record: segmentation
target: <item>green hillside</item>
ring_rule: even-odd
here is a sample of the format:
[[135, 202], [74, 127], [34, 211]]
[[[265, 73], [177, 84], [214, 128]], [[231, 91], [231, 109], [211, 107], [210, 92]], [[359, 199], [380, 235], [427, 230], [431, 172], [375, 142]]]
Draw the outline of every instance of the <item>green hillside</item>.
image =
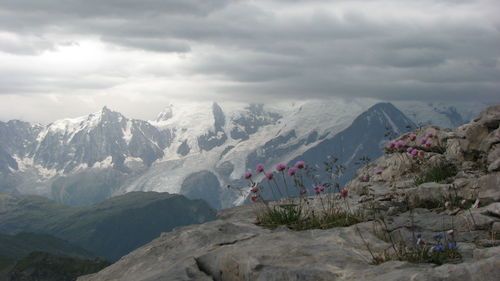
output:
[[17, 196], [0, 194], [0, 233], [13, 234], [20, 232], [31, 232], [51, 234], [107, 259], [114, 261], [136, 248], [159, 236], [161, 232], [167, 232], [178, 226], [200, 223], [215, 219], [217, 213], [202, 200], [190, 200], [181, 195], [151, 192], [132, 192], [124, 195], [112, 198], [94, 206], [82, 207], [69, 207], [39, 196]]
[[75, 246], [64, 240], [46, 234], [26, 233], [21, 233], [14, 235], [0, 234], [0, 257], [12, 259], [19, 259], [24, 257], [35, 251], [41, 251], [51, 253], [56, 255], [80, 258], [94, 258], [95, 255], [77, 246]]
[[62, 257], [47, 253], [41, 252], [34, 252], [18, 261], [9, 273], [6, 280], [13, 281], [71, 281], [76, 280], [78, 276], [94, 273], [110, 265], [110, 263], [106, 261], [98, 259], [81, 259], [66, 257]]

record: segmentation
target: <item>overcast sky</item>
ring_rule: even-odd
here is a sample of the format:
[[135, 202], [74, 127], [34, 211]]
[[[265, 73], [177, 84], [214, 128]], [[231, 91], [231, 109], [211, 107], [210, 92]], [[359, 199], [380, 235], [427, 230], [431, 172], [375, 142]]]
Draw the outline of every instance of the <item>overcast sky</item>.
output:
[[288, 99], [343, 97], [369, 97], [384, 100], [401, 100], [500, 101], [500, 0], [332, 0], [328, 1], [304, 0], [0, 0], [0, 120], [19, 118], [30, 121], [49, 122], [61, 117], [73, 117], [95, 111], [106, 105], [131, 117], [147, 119], [152, 118], [166, 105], [177, 100], [200, 100], [260, 102]]

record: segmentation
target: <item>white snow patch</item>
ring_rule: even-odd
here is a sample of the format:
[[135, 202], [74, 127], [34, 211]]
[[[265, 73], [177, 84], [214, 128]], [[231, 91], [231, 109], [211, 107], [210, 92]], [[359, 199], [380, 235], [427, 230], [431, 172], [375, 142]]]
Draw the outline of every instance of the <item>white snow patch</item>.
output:
[[99, 162], [95, 162], [92, 167], [93, 168], [107, 168], [112, 167], [112, 156], [108, 156], [103, 160]]

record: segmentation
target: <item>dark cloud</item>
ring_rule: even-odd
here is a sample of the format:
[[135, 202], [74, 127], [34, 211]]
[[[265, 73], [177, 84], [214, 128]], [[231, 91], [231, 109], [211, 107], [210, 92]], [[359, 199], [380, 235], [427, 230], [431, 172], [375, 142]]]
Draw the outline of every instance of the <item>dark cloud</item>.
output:
[[[204, 77], [222, 82], [213, 90], [234, 98], [235, 93], [243, 93], [243, 98], [256, 95], [267, 96], [319, 97], [338, 96], [372, 97], [384, 99], [473, 99], [497, 100], [500, 93], [500, 28], [500, 21], [496, 17], [500, 9], [498, 3], [492, 0], [433, 0], [405, 1], [344, 1], [276, 0], [272, 1], [188, 0], [0, 0], [0, 30], [19, 37], [0, 42], [0, 51], [17, 54], [36, 54], [55, 48], [69, 37], [78, 36], [95, 38], [112, 45], [149, 52], [187, 55], [186, 64], [174, 70], [180, 75], [187, 77]], [[7, 83], [0, 88], [0, 93], [48, 91], [57, 92], [57, 84], [62, 90], [77, 86], [81, 89], [108, 88], [120, 85], [122, 79], [106, 75], [84, 79], [72, 85], [68, 77], [48, 81], [43, 76], [23, 79], [30, 84], [13, 81], [0, 68], [1, 79]], [[153, 75], [173, 72], [171, 68], [164, 70], [151, 70]], [[364, 5], [372, 5], [373, 10], [366, 9]], [[143, 69], [163, 69], [157, 66]]]

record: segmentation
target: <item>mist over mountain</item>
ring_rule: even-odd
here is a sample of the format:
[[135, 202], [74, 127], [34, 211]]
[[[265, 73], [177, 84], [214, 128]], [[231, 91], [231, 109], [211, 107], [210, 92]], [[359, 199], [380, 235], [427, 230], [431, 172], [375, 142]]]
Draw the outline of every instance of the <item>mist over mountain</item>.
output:
[[207, 200], [213, 208], [223, 208], [243, 203], [245, 196], [222, 188], [227, 184], [244, 185], [241, 176], [247, 169], [254, 169], [257, 163], [263, 163], [268, 167], [284, 162], [300, 159], [310, 162], [320, 162], [326, 155], [330, 155], [349, 167], [341, 183], [345, 182], [352, 173], [356, 160], [364, 155], [374, 159], [379, 156], [383, 132], [389, 128], [397, 133], [403, 133], [406, 126], [414, 127], [420, 124], [432, 124], [444, 127], [455, 127], [467, 121], [485, 107], [483, 103], [469, 104], [455, 104], [408, 102], [375, 105], [375, 100], [362, 99], [353, 101], [337, 100], [300, 101], [279, 105], [221, 103], [188, 103], [170, 104], [152, 121], [130, 119], [106, 107], [100, 111], [82, 117], [58, 120], [45, 126], [14, 120], [0, 123], [0, 191], [15, 194], [35, 194], [47, 197], [63, 203], [77, 206], [94, 204], [113, 196], [133, 191], [163, 191], [183, 194], [190, 198]]

